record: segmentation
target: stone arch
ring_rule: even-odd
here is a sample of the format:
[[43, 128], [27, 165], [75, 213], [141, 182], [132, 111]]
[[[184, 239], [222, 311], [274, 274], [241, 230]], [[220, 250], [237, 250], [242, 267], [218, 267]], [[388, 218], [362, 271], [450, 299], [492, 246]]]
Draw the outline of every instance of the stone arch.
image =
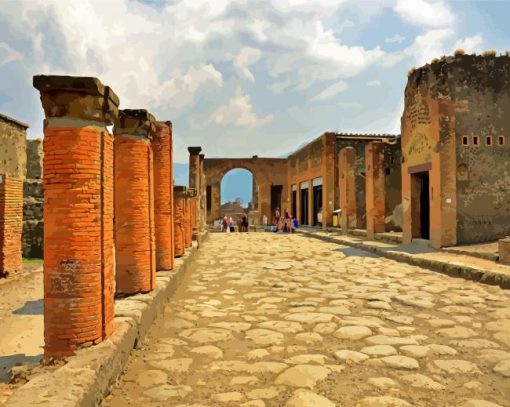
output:
[[212, 223], [220, 217], [221, 194], [221, 181], [226, 173], [233, 169], [241, 168], [250, 171], [253, 177], [254, 183], [257, 187], [257, 203], [256, 208], [258, 212], [259, 224], [263, 215], [265, 215], [271, 220], [272, 205], [275, 201], [275, 191], [280, 190], [279, 206], [284, 207], [288, 207], [287, 197], [284, 192], [287, 190], [287, 160], [274, 158], [261, 158], [254, 156], [251, 158], [204, 158], [204, 172], [206, 183], [206, 202], [207, 222]]

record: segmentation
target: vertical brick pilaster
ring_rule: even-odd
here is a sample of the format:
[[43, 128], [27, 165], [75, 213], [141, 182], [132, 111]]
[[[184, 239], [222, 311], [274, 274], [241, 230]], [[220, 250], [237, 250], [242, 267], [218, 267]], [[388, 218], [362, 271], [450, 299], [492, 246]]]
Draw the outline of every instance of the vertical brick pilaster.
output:
[[152, 142], [152, 147], [154, 159], [154, 183], [157, 187], [154, 190], [154, 194], [156, 250], [156, 270], [171, 270], [173, 267], [173, 260], [174, 254], [173, 245], [172, 222], [173, 224], [172, 212], [173, 204], [171, 199], [173, 186], [172, 183], [172, 167], [171, 144], [172, 143], [170, 131], [171, 123], [158, 122], [156, 125], [156, 132]]
[[185, 234], [184, 239], [185, 243], [185, 247], [187, 248], [192, 246], [192, 234], [191, 211], [191, 197], [189, 191], [187, 191], [185, 199], [184, 223], [184, 228]]
[[150, 141], [155, 131], [155, 121], [153, 116], [144, 109], [138, 110], [121, 110], [114, 128], [115, 139], [114, 143], [115, 169], [115, 229], [116, 251], [116, 294], [127, 295], [151, 291], [155, 286], [156, 259], [155, 255], [153, 155]]
[[21, 245], [23, 222], [23, 179], [9, 176], [5, 174], [0, 174], [0, 276], [19, 272], [22, 268], [22, 243]]
[[98, 79], [89, 77], [45, 76], [34, 76], [34, 87], [40, 91], [42, 104], [45, 111], [43, 175], [44, 187], [44, 312], [45, 359], [72, 355], [77, 348], [103, 341], [113, 330], [114, 303], [113, 298], [114, 277], [113, 216], [113, 160], [112, 137], [105, 126], [113, 123], [117, 115], [119, 100], [112, 90], [101, 83]]
[[180, 257], [184, 255], [185, 251], [185, 222], [186, 200], [186, 187], [182, 186], [174, 186], [174, 237], [175, 257]]
[[367, 237], [373, 240], [375, 233], [381, 233], [385, 231], [385, 211], [386, 207], [385, 202], [385, 184], [384, 155], [383, 144], [371, 142], [365, 146], [365, 162], [366, 184], [366, 202], [367, 224]]
[[340, 150], [339, 157], [339, 180], [340, 196], [341, 218], [341, 226], [344, 233], [346, 233], [349, 229], [357, 228], [357, 212], [356, 199], [355, 180], [356, 150], [350, 147], [347, 147]]
[[[200, 159], [199, 154], [201, 151], [201, 147], [187, 147], [190, 154], [189, 159], [189, 188], [196, 191], [197, 195], [199, 195], [200, 181]], [[199, 215], [198, 210], [198, 206], [193, 203], [190, 203], [192, 213], [190, 214], [191, 218], [192, 237], [196, 237], [198, 233], [198, 219]]]
[[204, 231], [206, 226], [206, 218], [207, 220], [206, 207], [207, 200], [206, 193], [206, 183], [204, 169], [204, 162], [205, 154], [199, 154], [200, 179], [200, 189], [198, 202], [199, 208], [199, 227], [200, 231]]

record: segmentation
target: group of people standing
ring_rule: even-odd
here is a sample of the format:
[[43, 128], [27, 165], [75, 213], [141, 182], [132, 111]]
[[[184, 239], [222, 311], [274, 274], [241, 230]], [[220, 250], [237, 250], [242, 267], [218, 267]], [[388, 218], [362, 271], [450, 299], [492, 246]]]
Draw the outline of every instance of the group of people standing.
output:
[[285, 233], [294, 233], [298, 226], [298, 222], [296, 218], [289, 214], [288, 208], [282, 216], [277, 208], [273, 216], [271, 228], [269, 228], [267, 215], [263, 215], [263, 225], [265, 231], [269, 231]]
[[[236, 222], [231, 218], [233, 217], [228, 218], [225, 215], [221, 222], [221, 232], [230, 233], [231, 233], [235, 232]], [[237, 221], [237, 225], [239, 233], [240, 232], [248, 232], [248, 219], [245, 214], [241, 219]]]

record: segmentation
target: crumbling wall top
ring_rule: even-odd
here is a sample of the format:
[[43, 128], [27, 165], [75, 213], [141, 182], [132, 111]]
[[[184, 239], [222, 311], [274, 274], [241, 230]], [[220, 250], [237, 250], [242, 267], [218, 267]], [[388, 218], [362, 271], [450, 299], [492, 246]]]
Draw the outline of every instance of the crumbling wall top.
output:
[[139, 137], [148, 139], [152, 139], [156, 129], [156, 121], [153, 115], [145, 109], [125, 109], [119, 111], [119, 116], [112, 132], [116, 135], [126, 135]]

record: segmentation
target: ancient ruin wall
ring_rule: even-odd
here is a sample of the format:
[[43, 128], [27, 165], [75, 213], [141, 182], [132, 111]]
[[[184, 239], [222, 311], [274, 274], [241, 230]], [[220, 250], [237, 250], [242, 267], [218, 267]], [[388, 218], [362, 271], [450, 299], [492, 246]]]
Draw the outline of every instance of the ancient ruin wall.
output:
[[0, 114], [0, 173], [16, 178], [24, 179], [26, 174], [26, 129], [28, 126], [22, 123], [8, 117]]
[[[443, 62], [442, 70], [448, 73], [450, 94], [454, 103], [456, 147], [457, 223], [457, 244], [489, 241], [506, 236], [510, 231], [510, 58], [505, 56], [500, 57], [486, 56], [460, 56]], [[478, 144], [474, 145], [475, 137], [478, 137]], [[504, 143], [499, 145], [501, 135]]]
[[42, 139], [26, 140], [26, 158], [27, 172], [23, 187], [23, 233], [22, 248], [24, 257], [39, 258], [43, 258], [44, 223], [43, 219], [44, 201], [44, 191], [42, 177], [43, 155], [43, 148]]
[[395, 140], [394, 144], [385, 143], [383, 148], [384, 154], [385, 188], [385, 201], [386, 217], [391, 217], [391, 222], [386, 224], [386, 231], [394, 230], [397, 231], [402, 231], [402, 216], [401, 212], [402, 192], [401, 188], [402, 184], [401, 165], [401, 140], [399, 138]]
[[23, 182], [26, 172], [26, 131], [27, 125], [0, 114], [0, 275], [20, 272], [22, 265], [22, 254], [21, 245], [23, 210]]
[[420, 68], [409, 76], [405, 92], [405, 105], [402, 120], [402, 133], [401, 138], [403, 159], [402, 172], [403, 238], [407, 244], [412, 238], [420, 235], [418, 222], [419, 214], [419, 199], [417, 191], [411, 192], [417, 186], [411, 182], [414, 173], [429, 172], [430, 220], [430, 241], [432, 246], [437, 248], [456, 244], [456, 224], [455, 159], [454, 130], [453, 103], [448, 97], [448, 88], [445, 76], [429, 69]]

